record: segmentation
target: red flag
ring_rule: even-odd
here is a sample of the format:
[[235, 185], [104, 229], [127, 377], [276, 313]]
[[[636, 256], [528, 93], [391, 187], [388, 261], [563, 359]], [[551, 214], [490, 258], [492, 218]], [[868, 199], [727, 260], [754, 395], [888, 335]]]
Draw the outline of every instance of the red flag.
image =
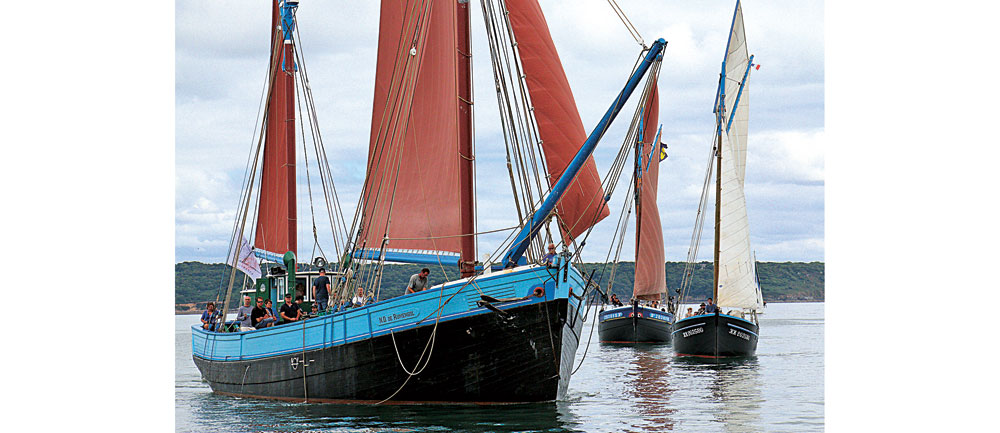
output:
[[754, 65], [756, 66], [756, 70], [759, 70], [760, 66], [759, 64]]

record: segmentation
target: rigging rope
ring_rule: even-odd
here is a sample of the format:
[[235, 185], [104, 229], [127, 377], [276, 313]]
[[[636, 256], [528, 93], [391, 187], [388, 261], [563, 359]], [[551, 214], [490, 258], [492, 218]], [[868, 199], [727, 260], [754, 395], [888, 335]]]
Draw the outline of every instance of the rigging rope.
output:
[[628, 18], [624, 12], [616, 2], [615, 0], [608, 0], [609, 4], [615, 12], [626, 28], [639, 45], [645, 49], [648, 48], [638, 31]]

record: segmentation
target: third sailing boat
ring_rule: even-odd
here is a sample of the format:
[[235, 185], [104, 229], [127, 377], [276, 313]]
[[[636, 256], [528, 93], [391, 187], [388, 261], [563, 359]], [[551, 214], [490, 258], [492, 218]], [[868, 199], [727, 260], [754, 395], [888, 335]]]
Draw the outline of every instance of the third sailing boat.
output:
[[762, 298], [749, 239], [749, 228], [744, 189], [748, 118], [748, 95], [746, 84], [753, 61], [753, 55], [748, 57], [741, 6], [737, 2], [716, 97], [716, 139], [706, 176], [687, 265], [685, 269], [677, 302], [683, 299], [691, 283], [712, 175], [715, 170], [715, 214], [713, 298], [718, 307], [706, 314], [700, 314], [680, 319], [675, 323], [672, 338], [676, 355], [716, 359], [730, 357], [753, 356], [757, 347], [759, 328], [757, 312], [762, 306]]

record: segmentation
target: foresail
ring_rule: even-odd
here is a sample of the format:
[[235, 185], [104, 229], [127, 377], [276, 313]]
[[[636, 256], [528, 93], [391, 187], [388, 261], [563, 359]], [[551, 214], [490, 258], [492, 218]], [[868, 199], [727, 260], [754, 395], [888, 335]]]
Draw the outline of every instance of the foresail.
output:
[[719, 268], [719, 283], [717, 304], [725, 308], [758, 308], [762, 307], [757, 286], [755, 264], [750, 246], [748, 217], [742, 181], [737, 176], [738, 165], [735, 161], [735, 155], [731, 140], [727, 134], [723, 133], [723, 139], [721, 200]]
[[459, 130], [456, 23], [456, 10], [453, 3], [424, 0], [384, 0], [381, 7], [379, 43], [367, 172], [363, 198], [363, 213], [359, 249], [372, 250], [381, 249], [462, 252], [462, 229], [461, 218]]
[[636, 260], [633, 296], [639, 299], [659, 300], [666, 291], [664, 246], [659, 212], [656, 202], [658, 186], [658, 175], [660, 147], [657, 133], [658, 117], [658, 93], [655, 83], [649, 95], [642, 118], [643, 131], [641, 157], [641, 176], [639, 180], [640, 196], [636, 211], [637, 220], [636, 233]]
[[[725, 85], [725, 121], [727, 125], [732, 117], [732, 123], [729, 131], [730, 139], [735, 150], [734, 155], [736, 162], [736, 174], [742, 185], [745, 174], [749, 111], [749, 90], [745, 87], [740, 93], [740, 86], [746, 74], [749, 62], [741, 4], [737, 2], [726, 52], [725, 63], [726, 80]], [[737, 97], [739, 101], [737, 106]]]
[[[555, 184], [587, 138], [574, 98], [543, 14], [537, 0], [507, 0], [506, 4], [521, 60], [545, 157], [550, 186]], [[586, 162], [574, 181], [559, 202], [556, 209], [564, 225], [564, 235], [575, 238], [608, 215], [609, 211], [603, 202], [604, 193], [594, 160], [592, 156]]]

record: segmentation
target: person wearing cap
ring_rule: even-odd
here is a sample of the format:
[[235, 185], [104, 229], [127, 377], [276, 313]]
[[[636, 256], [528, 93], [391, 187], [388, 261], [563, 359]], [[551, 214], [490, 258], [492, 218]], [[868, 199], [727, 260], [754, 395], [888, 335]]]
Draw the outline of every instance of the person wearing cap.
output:
[[695, 313], [695, 315], [700, 315], [705, 314], [705, 307], [706, 307], [705, 303], [701, 303], [700, 306], [699, 311], [698, 309]]
[[556, 255], [556, 248], [554, 243], [550, 243], [547, 247], [547, 254], [544, 255], [542, 259], [544, 264], [551, 265]]
[[292, 294], [285, 294], [285, 303], [280, 308], [280, 315], [282, 320], [282, 324], [289, 323], [299, 320], [301, 318], [302, 312], [298, 304], [292, 302]]
[[425, 290], [427, 283], [428, 279], [427, 278], [430, 272], [429, 268], [423, 268], [420, 273], [415, 274], [411, 275], [411, 276], [404, 294], [409, 294]]
[[320, 276], [315, 279], [313, 283], [312, 292], [313, 298], [318, 305], [318, 309], [322, 311], [326, 310], [329, 302], [330, 286], [331, 286], [329, 278], [326, 275], [325, 268], [319, 268], [319, 274]]

